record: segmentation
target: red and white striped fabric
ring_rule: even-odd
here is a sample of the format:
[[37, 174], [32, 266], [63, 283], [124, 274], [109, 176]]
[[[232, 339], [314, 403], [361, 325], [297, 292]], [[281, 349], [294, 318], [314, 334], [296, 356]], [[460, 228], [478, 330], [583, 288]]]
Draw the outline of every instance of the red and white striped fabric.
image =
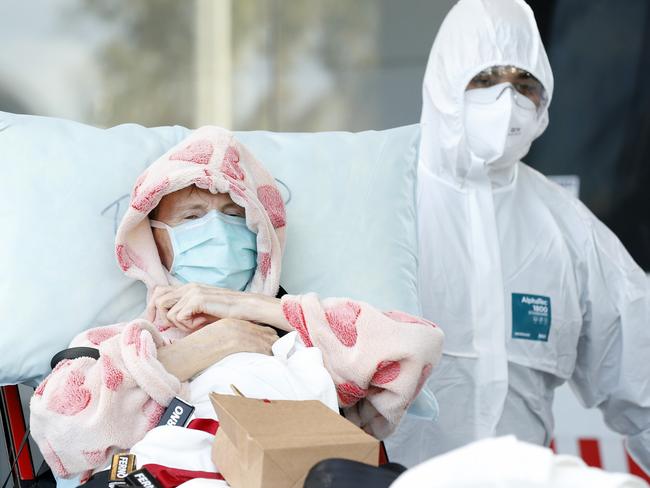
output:
[[228, 486], [211, 460], [211, 450], [218, 424], [214, 419], [196, 419], [191, 421], [186, 428], [174, 426], [162, 426], [149, 431], [145, 437], [132, 448], [131, 452], [136, 455], [138, 468], [147, 468], [164, 488], [173, 488], [180, 486], [189, 481], [199, 479], [211, 486], [218, 487]]
[[600, 468], [610, 472], [628, 473], [640, 477], [650, 484], [650, 475], [645, 473], [642, 468], [638, 465], [626, 450], [624, 439], [620, 436], [610, 434], [604, 437], [577, 437], [559, 435], [552, 442], [551, 449], [558, 454], [574, 455], [581, 458], [588, 466]]
[[640, 477], [650, 484], [650, 473], [645, 473], [629, 454], [626, 449], [624, 437], [608, 429], [604, 423], [600, 412], [591, 409], [587, 409], [580, 405], [568, 385], [564, 385], [556, 390], [554, 405], [555, 433], [551, 448], [559, 454], [567, 454], [582, 458], [587, 465], [600, 468], [612, 472], [629, 473]]

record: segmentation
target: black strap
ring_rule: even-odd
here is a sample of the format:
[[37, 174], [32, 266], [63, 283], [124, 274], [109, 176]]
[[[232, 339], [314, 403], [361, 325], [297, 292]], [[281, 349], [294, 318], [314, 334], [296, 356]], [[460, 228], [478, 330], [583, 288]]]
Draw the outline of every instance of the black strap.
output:
[[[276, 296], [276, 298], [281, 298], [285, 295], [288, 294], [286, 290], [281, 286], [280, 285], [278, 292]], [[272, 327], [277, 333], [279, 337], [282, 337], [288, 333], [287, 331], [282, 330], [275, 327]]]
[[276, 296], [276, 298], [281, 298], [285, 295], [288, 294], [286, 290], [281, 286], [279, 286], [279, 288], [278, 292]]
[[109, 485], [109, 481], [110, 469], [97, 472], [90, 477], [86, 482], [77, 488], [107, 488]]
[[360, 487], [389, 488], [392, 484], [406, 468], [396, 464], [386, 465], [386, 468], [378, 467], [352, 460], [331, 458], [319, 462], [310, 469], [304, 483], [304, 488], [355, 488]]
[[100, 355], [99, 350], [94, 348], [86, 347], [75, 347], [63, 350], [54, 355], [51, 361], [51, 368], [54, 369], [58, 363], [64, 360], [69, 359], [74, 359], [82, 357], [87, 357], [95, 359], [99, 359]]

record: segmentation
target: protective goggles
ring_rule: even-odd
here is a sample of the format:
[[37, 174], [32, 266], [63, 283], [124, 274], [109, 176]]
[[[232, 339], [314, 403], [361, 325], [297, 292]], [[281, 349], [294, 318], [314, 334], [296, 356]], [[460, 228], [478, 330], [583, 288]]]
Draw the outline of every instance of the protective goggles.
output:
[[[546, 91], [542, 83], [529, 72], [510, 65], [505, 66], [493, 66], [482, 71], [472, 78], [466, 88], [468, 95], [473, 95], [469, 92], [475, 90], [489, 88], [499, 84], [508, 83], [513, 87], [517, 94], [521, 95], [528, 100], [525, 100], [520, 97], [515, 97], [515, 101], [524, 108], [530, 108], [530, 103], [525, 103], [530, 100], [538, 110], [544, 107], [548, 100]], [[489, 100], [484, 103], [487, 103], [495, 100]]]

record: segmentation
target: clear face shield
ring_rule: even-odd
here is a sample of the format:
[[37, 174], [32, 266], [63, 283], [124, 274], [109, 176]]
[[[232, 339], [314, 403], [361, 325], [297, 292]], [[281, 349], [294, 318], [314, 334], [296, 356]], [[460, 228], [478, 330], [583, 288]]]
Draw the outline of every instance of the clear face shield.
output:
[[529, 110], [534, 110], [539, 115], [546, 106], [548, 99], [547, 93], [541, 82], [529, 72], [511, 65], [493, 66], [482, 71], [472, 78], [466, 88], [466, 100], [481, 104], [490, 104], [500, 98], [507, 89], [512, 88], [515, 102], [519, 107]]

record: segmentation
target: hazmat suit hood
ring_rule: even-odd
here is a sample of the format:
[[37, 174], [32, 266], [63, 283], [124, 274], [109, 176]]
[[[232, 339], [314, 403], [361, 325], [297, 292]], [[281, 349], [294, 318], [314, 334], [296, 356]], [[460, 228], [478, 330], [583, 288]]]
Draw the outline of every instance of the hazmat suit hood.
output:
[[272, 296], [278, 292], [282, 255], [285, 239], [286, 217], [284, 202], [272, 176], [261, 164], [228, 130], [207, 126], [197, 130], [150, 165], [137, 179], [132, 191], [130, 205], [120, 224], [116, 237], [116, 255], [118, 263], [127, 276], [143, 281], [147, 287], [149, 296], [155, 286], [177, 284], [161, 262], [155, 243], [148, 216], [164, 196], [192, 185], [216, 193], [228, 193], [234, 202], [245, 209], [247, 227], [256, 234], [257, 248], [257, 266], [253, 278], [245, 290]]
[[[531, 73], [542, 83], [547, 93], [547, 101], [539, 115], [535, 138], [539, 137], [548, 126], [548, 109], [553, 90], [553, 74], [532, 11], [523, 0], [461, 0], [451, 9], [441, 26], [431, 50], [423, 83], [423, 104], [421, 122], [420, 166], [435, 175], [460, 187], [468, 176], [471, 164], [463, 120], [465, 88], [474, 76], [484, 69], [498, 65], [512, 65]], [[517, 156], [517, 160], [523, 158], [530, 148], [529, 144]], [[517, 161], [513, 161], [511, 172]]]

